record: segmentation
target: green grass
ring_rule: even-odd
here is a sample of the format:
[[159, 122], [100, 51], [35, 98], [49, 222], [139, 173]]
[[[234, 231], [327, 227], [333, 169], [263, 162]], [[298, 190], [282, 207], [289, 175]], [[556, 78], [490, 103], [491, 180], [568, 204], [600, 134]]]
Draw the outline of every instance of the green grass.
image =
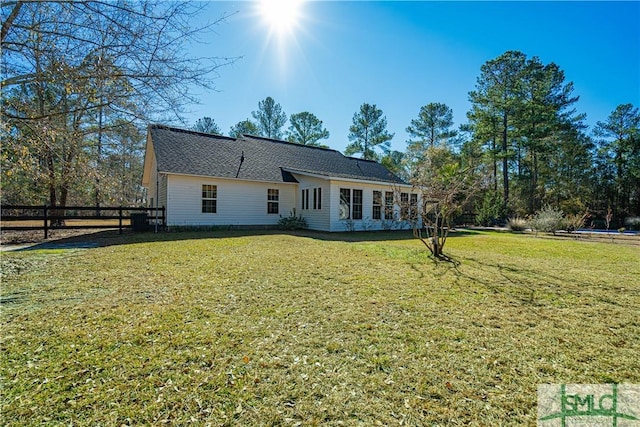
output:
[[640, 383], [640, 250], [635, 246], [537, 238], [533, 236], [492, 233], [468, 233], [449, 238], [446, 250], [458, 264], [433, 262], [417, 240], [397, 238], [398, 234], [331, 235], [218, 232], [131, 235], [106, 241], [106, 246], [92, 249], [27, 251], [2, 254], [1, 419], [5, 425], [125, 425], [129, 424], [262, 425], [536, 425], [536, 385], [546, 383]]

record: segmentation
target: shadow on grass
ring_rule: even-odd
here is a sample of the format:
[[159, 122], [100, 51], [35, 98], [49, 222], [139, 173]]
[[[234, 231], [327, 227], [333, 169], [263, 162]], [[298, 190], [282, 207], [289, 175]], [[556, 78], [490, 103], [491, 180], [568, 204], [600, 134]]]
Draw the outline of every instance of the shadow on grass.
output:
[[[589, 305], [589, 300], [604, 304], [616, 306], [622, 306], [622, 302], [611, 297], [605, 288], [596, 287], [558, 271], [554, 273], [543, 267], [537, 268], [528, 268], [521, 266], [505, 265], [498, 262], [489, 262], [471, 258], [463, 258], [458, 265], [452, 265], [445, 273], [452, 271], [455, 276], [481, 285], [495, 294], [499, 294], [523, 305], [544, 306], [564, 301], [568, 305], [570, 299], [574, 305], [578, 300]], [[501, 279], [484, 278], [471, 272], [464, 272], [462, 268], [458, 268], [463, 264], [468, 266], [474, 264], [484, 272], [492, 272]]]
[[[293, 231], [269, 229], [233, 229], [226, 230], [188, 231], [136, 232], [127, 229], [121, 234], [116, 230], [107, 230], [87, 233], [68, 237], [54, 238], [24, 247], [17, 247], [14, 251], [26, 251], [56, 249], [85, 249], [143, 243], [209, 239], [250, 237], [268, 235], [294, 236], [324, 241], [353, 242], [369, 242], [415, 240], [410, 230], [352, 232], [336, 232], [332, 233], [308, 230], [299, 230]], [[478, 234], [478, 231], [464, 230], [451, 231], [450, 237], [461, 237]]]

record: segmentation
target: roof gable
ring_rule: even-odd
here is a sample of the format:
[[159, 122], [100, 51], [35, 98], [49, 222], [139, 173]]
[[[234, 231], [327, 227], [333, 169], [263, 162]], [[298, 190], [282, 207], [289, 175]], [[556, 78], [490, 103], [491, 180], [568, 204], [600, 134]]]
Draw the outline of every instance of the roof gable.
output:
[[336, 150], [296, 144], [273, 139], [249, 135], [236, 138], [207, 134], [159, 125], [149, 125], [149, 132], [160, 172], [274, 182], [297, 182], [289, 170], [293, 169], [323, 176], [401, 184], [405, 183], [379, 163], [345, 156]]

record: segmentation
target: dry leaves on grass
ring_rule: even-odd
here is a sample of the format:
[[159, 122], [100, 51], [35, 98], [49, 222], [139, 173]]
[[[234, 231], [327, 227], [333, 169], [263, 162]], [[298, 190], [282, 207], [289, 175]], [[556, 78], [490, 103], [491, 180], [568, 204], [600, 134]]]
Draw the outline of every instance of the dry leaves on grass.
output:
[[57, 253], [20, 252], [1, 257], [3, 265], [20, 265], [3, 279], [2, 298], [22, 292], [22, 298], [2, 303], [2, 414], [7, 425], [41, 424], [116, 425], [126, 424], [309, 425], [524, 425], [534, 423], [537, 384], [569, 381], [583, 383], [640, 382], [639, 345], [640, 284], [631, 280], [639, 274], [640, 256], [630, 248], [487, 233], [469, 234], [449, 239], [450, 252], [460, 265], [433, 263], [414, 240], [376, 234], [351, 242], [269, 233], [264, 235], [176, 233], [146, 243], [139, 235], [106, 247]]

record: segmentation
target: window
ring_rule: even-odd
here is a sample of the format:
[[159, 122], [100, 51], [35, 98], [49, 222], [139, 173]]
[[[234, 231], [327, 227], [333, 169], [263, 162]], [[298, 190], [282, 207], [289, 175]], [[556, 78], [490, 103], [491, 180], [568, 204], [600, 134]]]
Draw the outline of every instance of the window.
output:
[[323, 188], [314, 188], [314, 196], [313, 209], [318, 210], [322, 209], [321, 208], [322, 190], [322, 189]]
[[267, 193], [267, 197], [268, 201], [267, 204], [267, 214], [279, 214], [279, 189], [268, 189]]
[[342, 188], [340, 190], [340, 198], [339, 217], [341, 220], [350, 219], [350, 211], [351, 205], [350, 194], [351, 190]]
[[401, 204], [400, 209], [401, 207], [401, 212], [400, 216], [402, 220], [404, 220], [408, 219], [409, 207], [409, 194], [407, 193], [401, 193]]
[[416, 194], [410, 194], [410, 210], [409, 214], [411, 220], [416, 220], [418, 217], [418, 195]]
[[363, 190], [359, 190], [353, 189], [353, 194], [352, 215], [353, 219], [363, 219]]
[[217, 185], [202, 184], [202, 213], [217, 213]]
[[363, 216], [363, 190], [340, 188], [340, 197], [339, 218], [342, 220], [350, 219], [361, 220]]
[[385, 192], [385, 208], [384, 215], [385, 219], [390, 220], [392, 220], [394, 216], [393, 214], [394, 208], [393, 192]]
[[372, 218], [375, 220], [380, 220], [381, 218], [382, 202], [382, 192], [380, 191], [373, 191], [373, 199]]
[[309, 193], [310, 195], [309, 189], [303, 189], [302, 192], [302, 202], [301, 209], [306, 210], [310, 209], [309, 208]]

